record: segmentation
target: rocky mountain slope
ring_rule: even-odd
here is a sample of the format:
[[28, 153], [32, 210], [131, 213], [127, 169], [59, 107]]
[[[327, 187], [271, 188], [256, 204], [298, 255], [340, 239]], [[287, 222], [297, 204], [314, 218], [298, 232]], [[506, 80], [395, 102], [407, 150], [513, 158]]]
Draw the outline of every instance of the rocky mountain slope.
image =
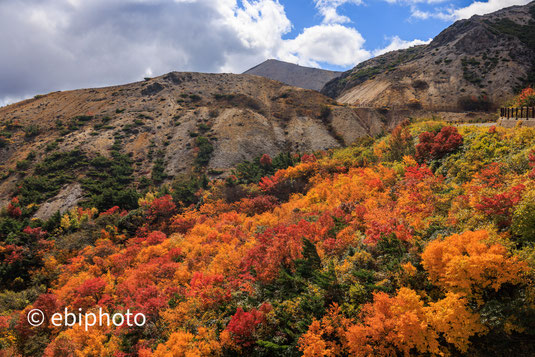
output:
[[389, 53], [364, 62], [330, 82], [322, 89], [323, 93], [341, 102], [373, 107], [382, 106], [437, 109], [442, 110], [458, 110], [489, 109], [504, 102], [519, 88], [535, 81], [535, 1], [525, 6], [510, 7], [485, 16], [475, 16], [467, 20], [458, 21], [442, 32], [429, 44]]
[[0, 187], [0, 198], [4, 204], [18, 190], [32, 202], [42, 203], [47, 200], [56, 202], [46, 209], [46, 215], [59, 208], [65, 209], [93, 191], [100, 194], [102, 190], [94, 187], [106, 185], [104, 171], [110, 176], [122, 175], [134, 187], [146, 186], [152, 182], [162, 182], [187, 172], [203, 172], [215, 178], [241, 162], [252, 159], [266, 153], [273, 156], [283, 152], [310, 152], [349, 144], [360, 137], [380, 132], [394, 123], [393, 113], [384, 115], [374, 110], [362, 110], [338, 105], [331, 99], [317, 92], [289, 86], [257, 76], [224, 74], [174, 73], [136, 83], [120, 86], [52, 93], [0, 108], [0, 161], [2, 168]]
[[243, 74], [248, 74], [260, 76], [279, 81], [289, 85], [307, 89], [317, 90], [317, 91], [321, 90], [326, 83], [340, 76], [342, 72], [331, 71], [314, 68], [300, 66], [298, 65], [272, 59], [270, 59], [248, 70]]

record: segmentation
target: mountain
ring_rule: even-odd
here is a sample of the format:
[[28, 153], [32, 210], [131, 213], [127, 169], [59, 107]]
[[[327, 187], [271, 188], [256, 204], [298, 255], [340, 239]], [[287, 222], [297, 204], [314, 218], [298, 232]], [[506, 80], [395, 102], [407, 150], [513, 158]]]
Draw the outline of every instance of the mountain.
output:
[[5, 204], [14, 193], [25, 197], [26, 202], [41, 205], [39, 215], [48, 216], [58, 209], [65, 209], [88, 197], [100, 197], [107, 188], [107, 182], [117, 175], [124, 175], [124, 184], [106, 195], [118, 196], [127, 188], [141, 188], [192, 172], [205, 173], [212, 177], [223, 174], [243, 161], [251, 160], [266, 153], [272, 156], [285, 152], [311, 152], [350, 144], [359, 137], [376, 134], [394, 124], [396, 116], [392, 113], [384, 115], [379, 111], [358, 109], [338, 105], [331, 99], [317, 92], [289, 86], [261, 77], [248, 75], [183, 73], [173, 72], [163, 76], [121, 86], [52, 93], [0, 108], [0, 163], [3, 169], [0, 178], [0, 198]]
[[279, 81], [289, 85], [306, 89], [321, 90], [326, 83], [340, 76], [343, 72], [337, 72], [314, 68], [300, 66], [298, 65], [272, 59], [270, 59], [244, 72], [244, 74], [248, 74], [260, 76]]
[[522, 6], [514, 6], [483, 16], [475, 16], [467, 20], [459, 20], [443, 31], [428, 44], [388, 53], [366, 61], [326, 84], [321, 92], [341, 102], [373, 107], [380, 106], [457, 110], [490, 109], [501, 104], [520, 88], [535, 81], [535, 2]]

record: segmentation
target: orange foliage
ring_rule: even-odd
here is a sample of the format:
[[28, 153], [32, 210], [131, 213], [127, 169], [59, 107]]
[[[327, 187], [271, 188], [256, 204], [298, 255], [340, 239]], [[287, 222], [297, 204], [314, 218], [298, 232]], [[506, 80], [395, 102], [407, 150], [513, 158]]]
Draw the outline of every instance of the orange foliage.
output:
[[345, 332], [351, 321], [343, 316], [338, 305], [334, 304], [328, 311], [321, 321], [314, 320], [310, 326], [307, 332], [303, 335], [299, 341], [299, 347], [305, 357], [324, 356], [328, 357], [337, 356], [347, 352], [345, 345]]
[[365, 305], [362, 311], [362, 323], [350, 326], [346, 333], [347, 347], [352, 354], [362, 356], [388, 356], [402, 354], [406, 356], [413, 355], [413, 350], [420, 354], [442, 354], [439, 343], [439, 339], [442, 335], [446, 341], [454, 345], [461, 351], [466, 352], [469, 342], [469, 338], [477, 334], [483, 334], [488, 330], [479, 322], [479, 316], [470, 311], [467, 305], [467, 301], [457, 294], [449, 293], [445, 298], [427, 307], [416, 292], [407, 288], [401, 288], [395, 297], [390, 297], [384, 293], [374, 293], [374, 303]]
[[468, 296], [480, 294], [486, 289], [491, 288], [496, 291], [505, 283], [518, 284], [524, 281], [524, 274], [527, 270], [526, 264], [515, 257], [511, 257], [504, 246], [498, 243], [488, 243], [489, 235], [487, 231], [482, 230], [477, 232], [468, 231], [464, 233], [450, 236], [443, 240], [432, 241], [426, 248], [422, 254], [422, 264], [429, 274], [430, 280], [445, 289]]

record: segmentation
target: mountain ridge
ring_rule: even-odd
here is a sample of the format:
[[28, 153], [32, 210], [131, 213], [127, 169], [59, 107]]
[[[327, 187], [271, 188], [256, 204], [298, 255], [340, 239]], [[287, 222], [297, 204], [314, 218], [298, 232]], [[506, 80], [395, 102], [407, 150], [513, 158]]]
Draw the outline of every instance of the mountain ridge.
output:
[[[435, 37], [431, 43], [391, 52], [382, 55], [361, 63], [325, 85], [321, 92], [343, 103], [365, 106], [378, 107], [384, 106], [434, 109], [463, 110], [482, 109], [491, 110], [505, 101], [523, 86], [534, 82], [535, 43], [532, 39], [535, 35], [535, 2], [523, 6], [514, 6], [489, 14], [455, 22]], [[475, 96], [476, 100], [469, 100]]]

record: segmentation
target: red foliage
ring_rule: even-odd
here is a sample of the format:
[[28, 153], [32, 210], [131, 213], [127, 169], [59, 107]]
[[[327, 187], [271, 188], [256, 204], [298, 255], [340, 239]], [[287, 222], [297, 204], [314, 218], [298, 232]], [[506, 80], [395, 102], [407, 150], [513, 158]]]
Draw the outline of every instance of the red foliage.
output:
[[242, 212], [250, 216], [263, 213], [271, 210], [277, 205], [278, 201], [274, 196], [264, 195], [253, 198], [247, 198], [243, 199], [236, 204], [237, 211]]
[[426, 178], [430, 177], [434, 177], [434, 175], [427, 165], [422, 164], [405, 168], [405, 172], [406, 184], [410, 186], [414, 184], [422, 181]]
[[190, 284], [190, 288], [186, 294], [188, 296], [193, 296], [199, 298], [205, 307], [214, 306], [230, 299], [231, 290], [226, 285], [222, 274], [207, 274], [196, 272], [191, 279]]
[[26, 339], [31, 338], [32, 335], [36, 334], [38, 330], [47, 329], [48, 325], [45, 323], [38, 327], [33, 327], [28, 323], [27, 316], [28, 312], [33, 309], [37, 309], [43, 312], [45, 319], [44, 321], [49, 321], [54, 313], [60, 311], [61, 303], [54, 294], [41, 294], [33, 304], [29, 306], [25, 309], [21, 311], [19, 317], [18, 322], [16, 327], [17, 333], [21, 338]]
[[14, 197], [11, 201], [7, 207], [7, 212], [10, 217], [15, 218], [19, 218], [22, 214], [21, 207], [20, 209], [19, 199], [16, 197]]
[[502, 174], [501, 169], [502, 171], [502, 166], [498, 163], [491, 163], [475, 175], [475, 178], [481, 181], [484, 186], [492, 188], [497, 188], [502, 187], [504, 183]]
[[187, 292], [186, 296], [191, 296], [199, 298], [205, 307], [207, 307], [219, 304], [230, 299], [231, 295], [231, 291], [225, 284], [223, 275], [219, 274], [207, 274], [200, 272], [195, 272], [190, 282], [190, 288]]
[[[105, 211], [100, 214], [101, 218], [102, 216], [106, 216], [113, 215], [119, 212], [120, 208], [119, 206], [115, 206]], [[120, 212], [120, 217], [125, 216], [128, 212], [125, 210], [124, 210]]]
[[0, 246], [0, 262], [3, 263], [12, 264], [22, 260], [25, 252], [26, 254], [26, 249], [20, 246], [10, 244]]
[[528, 87], [524, 89], [523, 89], [516, 99], [516, 105], [519, 106], [532, 106], [535, 101], [535, 91], [532, 87]]
[[316, 162], [316, 158], [314, 154], [309, 154], [311, 155], [305, 154], [301, 157], [301, 162], [304, 163], [309, 163]]
[[75, 290], [74, 294], [75, 298], [73, 302], [73, 305], [78, 308], [79, 307], [86, 308], [91, 307], [97, 303], [101, 298], [103, 294], [105, 288], [107, 284], [102, 278], [96, 277], [98, 278], [92, 278], [85, 281]]
[[481, 211], [487, 215], [495, 219], [498, 226], [501, 228], [508, 227], [511, 223], [513, 209], [522, 198], [522, 193], [526, 186], [519, 184], [507, 191], [502, 193], [489, 196], [483, 196], [480, 198], [480, 202], [475, 205], [475, 208]]
[[260, 164], [265, 167], [270, 167], [272, 164], [272, 159], [268, 154], [264, 154], [261, 158], [260, 160]]
[[368, 224], [368, 228], [365, 233], [366, 234], [366, 238], [364, 242], [368, 244], [375, 244], [383, 237], [388, 236], [392, 234], [396, 236], [396, 238], [402, 241], [411, 241], [413, 237], [412, 236], [412, 230], [408, 227], [406, 225], [402, 224], [398, 220], [394, 218], [390, 218], [387, 223], [381, 223], [377, 221], [372, 221]]
[[172, 199], [171, 195], [167, 195], [157, 198], [152, 202], [148, 208], [147, 213], [149, 220], [155, 221], [160, 219], [167, 218], [171, 217], [176, 211], [176, 206]]
[[141, 312], [149, 319], [153, 320], [157, 318], [162, 310], [166, 306], [170, 296], [161, 291], [156, 284], [146, 276], [154, 272], [150, 267], [144, 267], [143, 271], [138, 271], [131, 275], [124, 281], [118, 285], [116, 290], [117, 294], [117, 300], [122, 305], [134, 312]]
[[249, 312], [245, 312], [240, 306], [232, 317], [226, 329], [232, 334], [235, 342], [244, 347], [248, 347], [254, 343], [253, 334], [255, 333], [257, 326], [265, 321], [265, 314], [271, 310], [272, 308], [269, 303], [261, 305], [260, 310], [252, 308]]
[[32, 228], [28, 226], [22, 231], [25, 233], [33, 237], [33, 238], [40, 239], [44, 238], [47, 234], [47, 232], [43, 230], [42, 229], [41, 227], [33, 228]]
[[259, 183], [259, 186], [262, 191], [266, 192], [270, 192], [274, 190], [275, 188], [280, 182], [279, 176], [274, 175], [274, 176], [267, 177], [263, 177]]
[[282, 267], [293, 268], [293, 264], [296, 259], [302, 258], [302, 253], [303, 239], [307, 239], [312, 242], [318, 241], [320, 234], [315, 225], [302, 219], [298, 224], [287, 226], [281, 225], [267, 230], [263, 233], [257, 235], [257, 244], [251, 249], [243, 260], [243, 264], [246, 269], [254, 268], [258, 278], [263, 281], [269, 281], [275, 278]]
[[436, 135], [432, 132], [424, 132], [419, 135], [419, 143], [416, 147], [416, 159], [420, 162], [424, 162], [435, 159], [439, 159], [443, 157], [448, 153], [455, 151], [458, 147], [462, 145], [463, 140], [461, 135], [460, 135], [455, 127], [449, 126], [444, 126]]
[[167, 237], [165, 234], [159, 231], [153, 231], [147, 236], [146, 241], [148, 244], [152, 245], [156, 245], [162, 243]]

